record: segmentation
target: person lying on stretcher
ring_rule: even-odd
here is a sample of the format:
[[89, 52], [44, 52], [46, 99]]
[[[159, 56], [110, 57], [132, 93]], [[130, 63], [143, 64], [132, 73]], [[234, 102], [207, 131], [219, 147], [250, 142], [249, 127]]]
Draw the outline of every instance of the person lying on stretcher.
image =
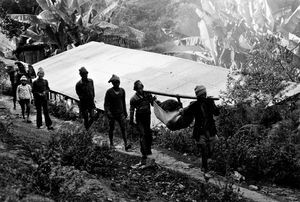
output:
[[171, 131], [182, 129], [188, 127], [192, 122], [194, 118], [192, 115], [193, 114], [185, 113], [184, 112], [184, 116], [182, 115], [185, 108], [182, 107], [182, 104], [178, 98], [178, 101], [171, 99], [169, 99], [163, 102], [156, 101], [154, 104], [154, 112], [157, 118], [165, 124]]
[[193, 121], [195, 117], [195, 113], [198, 113], [193, 111], [195, 103], [201, 102], [205, 102], [210, 104], [206, 104], [208, 108], [215, 108], [214, 100], [217, 98], [207, 97], [205, 92], [205, 97], [201, 97], [200, 101], [198, 97], [196, 101], [191, 102], [189, 106], [183, 108], [182, 104], [178, 96], [177, 101], [173, 99], [169, 99], [163, 102], [158, 101], [158, 99], [154, 104], [154, 112], [157, 118], [165, 124], [170, 130], [174, 131], [175, 130], [179, 130], [188, 127]]

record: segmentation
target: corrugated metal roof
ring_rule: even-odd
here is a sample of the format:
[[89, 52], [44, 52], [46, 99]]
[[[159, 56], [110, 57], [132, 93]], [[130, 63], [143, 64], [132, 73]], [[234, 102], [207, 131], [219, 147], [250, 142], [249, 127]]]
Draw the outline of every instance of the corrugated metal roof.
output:
[[[121, 78], [121, 86], [126, 90], [126, 99], [128, 104], [131, 97], [134, 93], [133, 88], [134, 81], [139, 79], [144, 83], [145, 89], [150, 90], [177, 94], [181, 94], [193, 96], [194, 92], [193, 90], [195, 86], [201, 84], [206, 86], [209, 95], [218, 96], [220, 90], [225, 90], [228, 70], [221, 67], [212, 66], [175, 57], [143, 51], [124, 48], [96, 42], [91, 42], [46, 59], [33, 65], [36, 71], [39, 67], [43, 67], [45, 71], [45, 79], [49, 80], [49, 85], [52, 90], [62, 93], [71, 97], [77, 98], [75, 90], [76, 82], [80, 80], [78, 69], [84, 65], [89, 72], [89, 78], [93, 79], [95, 87], [96, 98], [96, 107], [103, 109], [105, 91], [112, 86], [108, 81], [113, 73], [117, 75]], [[183, 100], [183, 103], [189, 103], [191, 100]], [[163, 101], [168, 98], [157, 97]]]

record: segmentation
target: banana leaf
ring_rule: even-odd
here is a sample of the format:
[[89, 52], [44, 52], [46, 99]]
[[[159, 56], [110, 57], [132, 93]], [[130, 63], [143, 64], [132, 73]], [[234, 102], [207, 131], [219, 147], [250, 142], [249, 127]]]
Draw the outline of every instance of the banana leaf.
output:
[[11, 60], [3, 57], [1, 55], [0, 58], [0, 62], [4, 63], [6, 66], [15, 66], [15, 62], [17, 62], [15, 60]]
[[296, 10], [300, 3], [298, 0], [267, 0], [268, 3], [274, 17], [281, 17], [287, 11], [291, 10], [293, 13]]
[[43, 10], [46, 10], [51, 11], [53, 6], [53, 4], [51, 0], [36, 0], [36, 1]]
[[294, 12], [287, 20], [287, 21], [284, 26], [285, 29], [290, 32], [297, 35], [298, 36], [300, 36], [300, 32], [298, 24], [299, 24], [300, 20], [300, 5]]
[[106, 8], [100, 12], [98, 12], [98, 13], [91, 21], [92, 24], [96, 24], [100, 22], [101, 21], [105, 21], [105, 17], [110, 16], [111, 13], [118, 8], [118, 2], [114, 2], [112, 3]]
[[67, 36], [65, 32], [64, 27], [66, 26], [64, 22], [65, 21], [61, 21], [58, 27], [58, 29], [56, 33], [57, 38], [56, 36], [57, 39], [58, 37], [58, 42], [60, 43], [60, 47], [64, 47], [66, 45], [67, 41]]
[[47, 25], [45, 29], [43, 30], [49, 39], [51, 41], [55, 44], [60, 45], [60, 44], [57, 38], [55, 33], [51, 27], [50, 25]]
[[16, 21], [24, 23], [33, 24], [40, 24], [41, 22], [36, 15], [26, 14], [8, 14], [9, 17]]
[[56, 9], [54, 12], [60, 16], [66, 23], [70, 25], [74, 24], [72, 20], [71, 16], [69, 16], [64, 12], [60, 10]]
[[56, 24], [58, 20], [56, 16], [50, 11], [46, 10], [42, 11], [37, 17], [39, 19], [43, 22], [49, 24]]
[[32, 29], [28, 29], [26, 30], [22, 33], [22, 37], [23, 36], [30, 38], [31, 38], [35, 41], [41, 41], [42, 37], [42, 35], [40, 35], [37, 33], [31, 30]]
[[145, 37], [145, 33], [139, 30], [129, 26], [129, 28], [132, 34], [133, 34], [140, 44], [142, 44], [142, 41], [143, 43]]
[[105, 22], [107, 21], [102, 21], [98, 22], [94, 21], [95, 22], [91, 25], [89, 26], [91, 27], [105, 29], [117, 29], [118, 27], [118, 26], [111, 23]]
[[85, 26], [86, 27], [90, 21], [90, 18], [93, 7], [93, 4], [90, 2], [88, 2], [82, 5], [81, 6], [81, 13], [83, 26]]
[[76, 0], [64, 0], [63, 2], [62, 0], [60, 7], [61, 5], [61, 9], [65, 10], [68, 14], [69, 15], [71, 15], [75, 10], [79, 10], [79, 8], [78, 1]]

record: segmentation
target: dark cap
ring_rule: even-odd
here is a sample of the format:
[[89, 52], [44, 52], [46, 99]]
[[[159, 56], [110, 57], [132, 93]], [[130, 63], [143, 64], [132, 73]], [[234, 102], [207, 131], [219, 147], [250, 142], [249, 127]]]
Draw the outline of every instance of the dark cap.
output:
[[81, 67], [79, 70], [79, 73], [88, 74], [88, 72], [85, 67]]
[[134, 86], [133, 90], [137, 90], [139, 86], [145, 87], [144, 86], [140, 80], [138, 80], [134, 82]]
[[111, 78], [109, 79], [108, 83], [115, 81], [120, 81], [120, 79], [117, 75], [113, 74]]

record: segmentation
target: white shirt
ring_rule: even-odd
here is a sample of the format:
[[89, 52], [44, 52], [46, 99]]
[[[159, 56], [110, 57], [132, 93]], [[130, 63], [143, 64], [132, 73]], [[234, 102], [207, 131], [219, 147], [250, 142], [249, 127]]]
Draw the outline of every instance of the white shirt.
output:
[[24, 85], [20, 84], [17, 88], [16, 95], [17, 100], [24, 99], [28, 99], [32, 100], [33, 96], [32, 95], [32, 90], [30, 85], [28, 84]]

